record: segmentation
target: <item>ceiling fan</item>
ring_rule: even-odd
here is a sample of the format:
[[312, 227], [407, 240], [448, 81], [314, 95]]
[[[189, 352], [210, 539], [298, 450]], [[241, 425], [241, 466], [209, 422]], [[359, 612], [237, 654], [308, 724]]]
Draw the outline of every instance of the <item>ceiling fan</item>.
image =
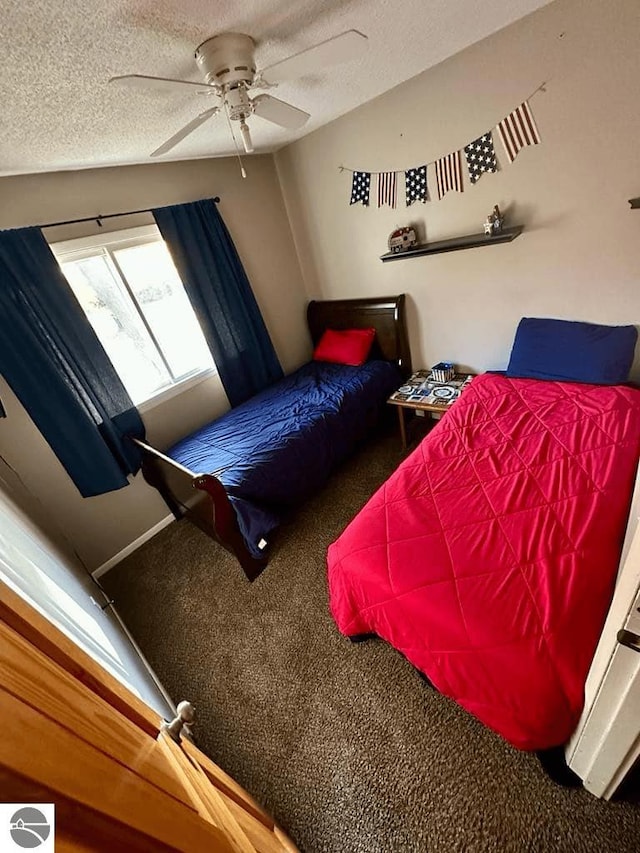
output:
[[355, 30], [350, 30], [258, 71], [254, 57], [255, 43], [250, 36], [239, 33], [223, 33], [206, 40], [195, 50], [195, 61], [204, 78], [204, 83], [136, 74], [112, 77], [110, 83], [149, 88], [187, 90], [215, 97], [216, 105], [207, 108], [150, 154], [154, 158], [166, 153], [204, 123], [221, 112], [225, 112], [230, 122], [239, 123], [240, 134], [247, 154], [254, 150], [247, 119], [253, 114], [287, 129], [297, 129], [303, 126], [310, 117], [308, 113], [266, 93], [250, 95], [248, 90], [272, 88], [281, 82], [321, 71], [326, 67], [353, 59], [363, 52], [367, 45], [367, 37]]

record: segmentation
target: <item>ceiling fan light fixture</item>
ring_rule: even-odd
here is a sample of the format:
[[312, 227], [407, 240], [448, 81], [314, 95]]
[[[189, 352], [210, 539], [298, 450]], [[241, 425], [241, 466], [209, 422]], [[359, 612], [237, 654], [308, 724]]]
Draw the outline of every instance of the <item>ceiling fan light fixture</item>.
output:
[[249, 127], [243, 119], [240, 124], [240, 132], [245, 150], [246, 154], [252, 153], [254, 150]]

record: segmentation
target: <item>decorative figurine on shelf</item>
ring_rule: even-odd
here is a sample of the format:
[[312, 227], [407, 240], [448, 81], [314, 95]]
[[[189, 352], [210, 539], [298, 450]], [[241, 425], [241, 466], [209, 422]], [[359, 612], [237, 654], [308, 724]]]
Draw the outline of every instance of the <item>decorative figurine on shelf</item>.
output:
[[403, 227], [397, 229], [391, 233], [388, 239], [388, 247], [390, 252], [395, 253], [408, 250], [417, 244], [417, 239], [415, 231], [412, 227]]
[[492, 212], [488, 216], [484, 223], [484, 231], [485, 235], [493, 236], [501, 233], [504, 225], [504, 217], [501, 213], [498, 205], [496, 204]]

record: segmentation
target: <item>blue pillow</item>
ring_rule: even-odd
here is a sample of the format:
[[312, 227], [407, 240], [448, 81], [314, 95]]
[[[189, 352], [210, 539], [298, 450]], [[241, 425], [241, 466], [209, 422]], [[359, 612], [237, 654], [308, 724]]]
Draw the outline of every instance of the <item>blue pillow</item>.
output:
[[638, 333], [635, 326], [608, 326], [583, 322], [537, 318], [522, 318], [517, 329], [506, 376], [513, 377], [580, 382], [594, 384], [620, 384], [627, 381], [633, 358]]

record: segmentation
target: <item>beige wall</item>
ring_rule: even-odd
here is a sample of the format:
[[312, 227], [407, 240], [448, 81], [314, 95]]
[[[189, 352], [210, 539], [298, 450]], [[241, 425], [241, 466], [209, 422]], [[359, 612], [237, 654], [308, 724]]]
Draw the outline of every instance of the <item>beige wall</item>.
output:
[[[444, 357], [478, 370], [505, 367], [517, 322], [522, 315], [552, 316], [617, 324], [640, 322], [640, 211], [630, 211], [627, 199], [640, 194], [638, 82], [640, 78], [640, 9], [637, 0], [559, 0], [277, 153], [276, 158], [309, 295], [343, 297], [409, 293], [410, 334], [414, 365], [429, 365]], [[349, 206], [351, 174], [338, 172], [339, 165], [381, 171], [417, 166], [461, 147], [491, 127], [546, 79], [548, 90], [530, 101], [543, 141], [541, 145], [525, 149], [510, 166], [494, 133], [501, 172], [483, 176], [475, 187], [465, 182], [464, 193], [406, 208], [401, 184], [397, 210]], [[510, 224], [525, 224], [525, 233], [511, 244], [381, 263], [389, 232], [399, 226], [415, 222], [429, 240], [478, 232], [495, 202], [507, 211]], [[428, 173], [432, 197], [437, 197], [432, 166]]]
[[[236, 160], [220, 159], [0, 178], [0, 228], [16, 227], [177, 203], [215, 195], [221, 197], [220, 209], [239, 252], [285, 371], [290, 371], [306, 359], [310, 347], [304, 317], [306, 298], [274, 164], [271, 156], [256, 156], [247, 161], [248, 179], [241, 180]], [[50, 533], [60, 540], [62, 531], [90, 570], [100, 566], [168, 515], [161, 498], [138, 476], [129, 487], [103, 496], [83, 499], [13, 394], [0, 378], [0, 395], [8, 411], [7, 420], [0, 420], [0, 454], [15, 469], [31, 494], [39, 501]], [[217, 376], [146, 411], [144, 417], [150, 439], [164, 447], [223, 412], [229, 405]], [[51, 242], [96, 232], [97, 225], [93, 224], [51, 229], [45, 233]], [[105, 228], [115, 229], [153, 221], [148, 214], [105, 221]]]

